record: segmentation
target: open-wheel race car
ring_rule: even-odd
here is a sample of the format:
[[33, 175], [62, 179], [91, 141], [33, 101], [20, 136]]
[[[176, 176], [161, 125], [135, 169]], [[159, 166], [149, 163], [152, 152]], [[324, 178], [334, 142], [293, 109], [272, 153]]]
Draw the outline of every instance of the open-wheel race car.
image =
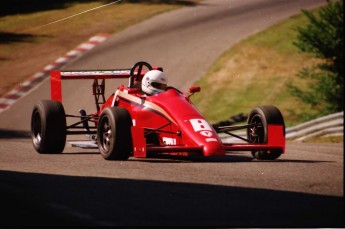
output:
[[[230, 151], [250, 151], [256, 159], [273, 160], [279, 157], [285, 150], [285, 127], [283, 117], [280, 111], [275, 106], [257, 106], [248, 114], [247, 124], [226, 126], [218, 126], [216, 131], [212, 126], [190, 101], [190, 95], [200, 91], [200, 87], [191, 87], [188, 94], [184, 93], [177, 89], [163, 84], [166, 80], [161, 67], [154, 68], [146, 62], [137, 62], [131, 69], [88, 71], [64, 71], [54, 70], [50, 72], [51, 88], [51, 100], [41, 100], [34, 106], [31, 119], [31, 134], [34, 147], [37, 152], [45, 154], [54, 153], [62, 153], [65, 147], [67, 135], [88, 135], [88, 139], [68, 142], [73, 146], [88, 149], [98, 149], [103, 158], [109, 160], [125, 160], [131, 157], [147, 157], [162, 154], [185, 156], [221, 156]], [[85, 110], [80, 110], [80, 115], [67, 115], [62, 104], [62, 80], [78, 80], [81, 79], [93, 79], [92, 89], [95, 100], [96, 112], [87, 115]], [[122, 79], [126, 77], [129, 81], [128, 86], [120, 85], [109, 98], [105, 100], [105, 79]], [[239, 143], [223, 143], [217, 133], [226, 133], [234, 137], [240, 138], [243, 142]], [[143, 86], [159, 88], [159, 93], [146, 94]], [[242, 129], [247, 131], [247, 139], [232, 132]], [[78, 120], [67, 126], [66, 118]], [[144, 78], [153, 71], [153, 78]]]

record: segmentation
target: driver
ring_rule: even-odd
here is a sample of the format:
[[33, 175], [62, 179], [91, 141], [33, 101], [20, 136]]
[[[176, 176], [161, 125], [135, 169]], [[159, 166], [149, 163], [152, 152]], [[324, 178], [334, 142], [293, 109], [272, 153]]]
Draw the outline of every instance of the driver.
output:
[[159, 70], [149, 70], [144, 76], [142, 80], [142, 91], [149, 95], [157, 94], [166, 90], [167, 86], [167, 82], [168, 80], [164, 72], [163, 72]]

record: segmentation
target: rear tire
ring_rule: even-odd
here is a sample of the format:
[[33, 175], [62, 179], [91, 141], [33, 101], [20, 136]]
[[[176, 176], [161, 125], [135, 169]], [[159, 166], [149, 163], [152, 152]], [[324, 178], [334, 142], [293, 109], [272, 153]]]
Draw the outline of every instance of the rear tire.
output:
[[[279, 109], [273, 106], [258, 106], [253, 109], [249, 115], [247, 123], [252, 124], [254, 123], [262, 126], [250, 128], [247, 129], [247, 136], [248, 140], [252, 143], [268, 143], [268, 133], [267, 128], [268, 124], [275, 124], [284, 126], [284, 136], [285, 134], [285, 126], [283, 117]], [[264, 150], [260, 151], [252, 151], [253, 157], [260, 160], [274, 160], [278, 158], [282, 154], [283, 150]]]
[[66, 141], [66, 120], [64, 108], [60, 102], [53, 100], [41, 100], [35, 105], [32, 113], [31, 122], [31, 134], [33, 145], [37, 152], [43, 154], [55, 154], [62, 153], [64, 149]]
[[132, 145], [131, 130], [132, 122], [131, 117], [129, 113], [125, 108], [115, 107], [111, 107], [109, 108], [105, 108], [100, 116], [97, 131], [97, 135], [99, 150], [104, 159], [109, 160], [127, 160], [130, 156], [132, 152]]

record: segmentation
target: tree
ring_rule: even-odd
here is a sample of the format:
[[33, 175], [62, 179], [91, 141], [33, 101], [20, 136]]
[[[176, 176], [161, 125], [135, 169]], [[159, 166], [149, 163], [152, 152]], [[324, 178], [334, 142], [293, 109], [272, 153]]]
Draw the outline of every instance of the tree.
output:
[[343, 58], [344, 46], [343, 19], [343, 0], [333, 1], [328, 0], [326, 6], [320, 9], [318, 17], [311, 12], [303, 9], [302, 12], [307, 18], [309, 23], [304, 27], [297, 27], [298, 34], [297, 41], [293, 44], [303, 52], [311, 53], [316, 58], [320, 60], [317, 64], [312, 67], [302, 69], [297, 76], [308, 80], [310, 89], [306, 91], [297, 86], [289, 84], [289, 87], [294, 95], [303, 101], [309, 104], [314, 108], [323, 111], [320, 113], [331, 113], [343, 110], [344, 106], [343, 94], [344, 92], [344, 73], [343, 68], [344, 62]]

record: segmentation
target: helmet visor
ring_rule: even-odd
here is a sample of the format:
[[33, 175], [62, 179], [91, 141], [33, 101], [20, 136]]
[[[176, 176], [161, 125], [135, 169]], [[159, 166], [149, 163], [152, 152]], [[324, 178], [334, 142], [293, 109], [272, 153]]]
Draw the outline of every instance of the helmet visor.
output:
[[165, 90], [167, 86], [167, 84], [164, 84], [156, 82], [151, 82], [151, 86], [157, 89], [161, 90]]

